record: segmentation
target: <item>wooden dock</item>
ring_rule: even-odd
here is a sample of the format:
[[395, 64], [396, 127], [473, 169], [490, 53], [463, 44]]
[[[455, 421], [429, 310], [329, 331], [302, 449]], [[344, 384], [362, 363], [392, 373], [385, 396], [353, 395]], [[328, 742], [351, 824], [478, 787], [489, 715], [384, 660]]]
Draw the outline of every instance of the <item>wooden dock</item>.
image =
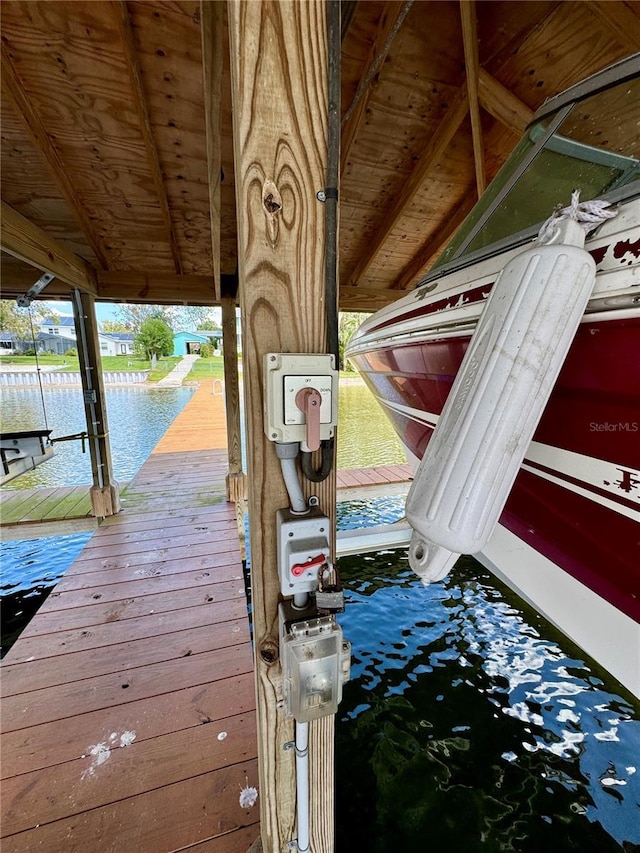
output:
[[241, 808], [241, 789], [258, 786], [253, 663], [235, 509], [224, 501], [226, 460], [219, 424], [223, 423], [222, 400], [203, 385], [126, 490], [121, 514], [103, 523], [11, 650], [2, 665], [2, 851], [10, 853], [104, 850], [143, 853], [184, 850], [244, 853], [259, 834], [259, 807]]
[[[83, 529], [91, 529], [97, 524], [91, 513], [91, 506], [88, 486], [44, 488], [0, 492], [0, 524], [3, 539], [18, 538], [35, 538], [39, 536], [58, 535]], [[348, 490], [403, 483], [410, 479], [411, 471], [409, 465], [389, 465], [349, 470], [338, 470], [337, 475], [337, 484], [339, 499], [348, 499]], [[137, 477], [135, 483], [126, 488], [123, 495], [124, 502], [133, 503], [135, 490], [140, 486]], [[182, 423], [176, 422], [176, 435], [186, 436]], [[202, 437], [192, 434], [188, 441], [202, 443]], [[165, 435], [155, 452], [168, 440]]]
[[387, 485], [407, 482], [411, 479], [412, 471], [407, 463], [358, 469], [338, 470], [336, 477], [338, 490], [346, 490], [352, 488]]

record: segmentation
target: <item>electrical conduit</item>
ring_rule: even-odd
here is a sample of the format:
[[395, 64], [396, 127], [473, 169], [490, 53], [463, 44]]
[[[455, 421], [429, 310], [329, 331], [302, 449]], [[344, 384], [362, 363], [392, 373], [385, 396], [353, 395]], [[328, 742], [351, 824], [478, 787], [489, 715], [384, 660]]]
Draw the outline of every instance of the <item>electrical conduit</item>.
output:
[[309, 813], [310, 809], [309, 792], [309, 754], [308, 750], [309, 722], [296, 722], [295, 727], [296, 780], [297, 806], [297, 844], [299, 853], [307, 853], [309, 849]]

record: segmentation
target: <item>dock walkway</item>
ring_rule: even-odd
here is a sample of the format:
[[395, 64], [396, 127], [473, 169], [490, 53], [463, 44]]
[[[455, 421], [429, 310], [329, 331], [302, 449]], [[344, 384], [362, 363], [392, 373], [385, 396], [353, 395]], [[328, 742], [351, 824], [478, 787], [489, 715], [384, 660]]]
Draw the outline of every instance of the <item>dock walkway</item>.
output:
[[[23, 490], [0, 490], [0, 526], [3, 539], [35, 538], [93, 529], [97, 524], [91, 513], [89, 486], [42, 488]], [[338, 470], [337, 475], [338, 500], [349, 499], [351, 490], [407, 483], [411, 476], [410, 466], [404, 464], [348, 470]], [[220, 426], [220, 432], [224, 432], [224, 428]]]
[[240, 808], [240, 793], [246, 786], [258, 787], [253, 664], [235, 509], [224, 501], [225, 460], [222, 402], [203, 384], [124, 493], [122, 514], [103, 523], [8, 654], [2, 666], [2, 851], [8, 853], [104, 850], [149, 853], [184, 850], [243, 853], [259, 835], [259, 808]]

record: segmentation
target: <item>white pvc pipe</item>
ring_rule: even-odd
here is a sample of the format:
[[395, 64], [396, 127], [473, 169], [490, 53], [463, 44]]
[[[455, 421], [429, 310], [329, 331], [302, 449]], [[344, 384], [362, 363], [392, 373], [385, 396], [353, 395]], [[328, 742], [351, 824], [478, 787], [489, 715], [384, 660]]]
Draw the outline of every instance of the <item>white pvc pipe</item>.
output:
[[297, 809], [297, 843], [299, 853], [307, 853], [309, 849], [309, 812], [310, 808], [309, 799], [309, 773], [308, 744], [309, 722], [296, 722], [295, 729], [296, 775]]
[[291, 459], [287, 458], [280, 458], [281, 469], [286, 488], [289, 496], [291, 510], [295, 513], [306, 513], [308, 508], [302, 489], [297, 471], [295, 458]]

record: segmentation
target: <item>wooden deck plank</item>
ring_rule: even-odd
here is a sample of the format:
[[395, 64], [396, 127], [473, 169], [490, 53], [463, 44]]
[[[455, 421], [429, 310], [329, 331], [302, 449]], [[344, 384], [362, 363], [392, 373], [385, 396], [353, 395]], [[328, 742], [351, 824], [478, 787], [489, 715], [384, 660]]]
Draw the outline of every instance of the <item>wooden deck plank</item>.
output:
[[170, 613], [196, 606], [201, 606], [209, 609], [211, 622], [224, 621], [229, 608], [228, 603], [234, 599], [244, 599], [245, 593], [243, 584], [237, 582], [233, 584], [210, 584], [204, 588], [198, 587], [121, 599], [109, 602], [99, 602], [60, 610], [42, 609], [39, 614], [39, 618], [26, 627], [21, 636], [24, 638], [53, 633], [63, 630], [76, 630], [80, 628], [88, 628], [106, 623], [118, 622], [152, 614]]
[[31, 830], [7, 837], [3, 845], [3, 853], [32, 853], [35, 849], [43, 853], [85, 853], [94, 848], [98, 838], [100, 848], [118, 853], [156, 853], [182, 850], [189, 845], [256, 823], [259, 819], [258, 809], [244, 810], [239, 806], [239, 792], [246, 784], [257, 786], [257, 760], [251, 760], [198, 776], [48, 824], [33, 826]]
[[[3, 662], [3, 850], [83, 851], [99, 848], [140, 853], [160, 853], [196, 848], [241, 853], [259, 835], [259, 809], [240, 809], [239, 792], [246, 784], [258, 785], [253, 664], [236, 511], [225, 503], [226, 452], [213, 446], [194, 451], [184, 425], [218, 443], [220, 432], [201, 420], [224, 416], [221, 398], [200, 394], [200, 404], [160, 442], [167, 452], [155, 452], [123, 492], [123, 512], [100, 527]], [[39, 494], [22, 502], [34, 516], [37, 499], [48, 516], [55, 512], [55, 495]], [[63, 490], [67, 505], [76, 497], [71, 490]]]
[[122, 675], [118, 673], [90, 678], [90, 685], [84, 681], [67, 683], [50, 688], [28, 692], [28, 702], [25, 694], [8, 697], [3, 700], [3, 731], [8, 732], [54, 720], [66, 718], [155, 696], [185, 687], [233, 677], [251, 671], [253, 664], [250, 644], [245, 643], [131, 669]]
[[42, 505], [37, 508], [40, 516], [34, 520], [50, 520], [72, 518], [92, 515], [92, 510], [89, 487], [80, 487], [75, 487], [67, 494], [62, 493], [58, 497], [56, 501], [52, 501], [49, 508]]
[[[212, 766], [220, 770], [254, 757], [253, 731], [255, 727], [255, 712], [249, 714], [226, 718], [222, 723], [198, 726], [142, 741], [137, 741], [137, 733], [118, 726], [103, 740], [88, 744], [85, 757], [28, 773], [24, 773], [3, 781], [3, 830], [6, 835], [22, 832], [33, 825], [33, 814], [37, 812], [40, 826], [110, 804], [117, 800], [134, 797], [145, 792], [207, 773]], [[55, 789], [66, 792], [64, 796], [49, 796]], [[100, 785], [91, 784], [99, 777]], [[85, 784], [77, 784], [78, 777]]]
[[[244, 594], [243, 581], [236, 574], [235, 579], [223, 580], [213, 577], [211, 572], [192, 571], [155, 577], [152, 591], [148, 589], [148, 580], [140, 578], [132, 581], [88, 589], [65, 590], [57, 588], [47, 599], [39, 611], [41, 615], [55, 611], [81, 607], [99, 602], [103, 604], [128, 599], [132, 601], [144, 595], [151, 596], [155, 602], [157, 595], [185, 589], [193, 589], [210, 586], [208, 594], [215, 600], [223, 600]], [[153, 607], [154, 611], [158, 613], [158, 607]]]
[[380, 485], [405, 482], [411, 479], [412, 473], [409, 464], [402, 465], [388, 465], [357, 469], [345, 469], [337, 472], [337, 485], [339, 489], [345, 489], [373, 485]]
[[163, 523], [179, 519], [179, 524], [196, 523], [202, 519], [212, 519], [220, 517], [220, 512], [225, 508], [221, 506], [215, 507], [209, 506], [199, 507], [179, 506], [173, 509], [157, 512], [148, 512], [143, 508], [135, 514], [115, 516], [105, 519], [101, 526], [102, 535], [111, 532], [110, 528], [116, 527], [117, 532], [134, 529], [143, 530], [167, 526]]
[[194, 545], [186, 544], [181, 547], [168, 547], [128, 553], [122, 555], [116, 554], [109, 556], [89, 556], [79, 561], [76, 573], [100, 571], [107, 569], [126, 568], [133, 564], [139, 567], [148, 567], [157, 563], [191, 559], [195, 560], [199, 557], [206, 557], [212, 561], [216, 559], [221, 564], [228, 560], [230, 555], [236, 554], [236, 546], [225, 540], [215, 542], [215, 549], [211, 543], [203, 542]]
[[27, 515], [32, 513], [35, 508], [49, 498], [52, 493], [56, 491], [57, 487], [49, 488], [30, 490], [23, 500], [15, 503], [8, 508], [2, 507], [2, 524], [8, 524], [17, 523]]
[[113, 707], [74, 716], [72, 734], [66, 718], [3, 734], [4, 751], [2, 765], [2, 777], [6, 778], [82, 758], [90, 745], [107, 740], [116, 723], [121, 731], [136, 731], [136, 740], [140, 742], [185, 729], [213, 724], [228, 717], [249, 712], [255, 708], [255, 691], [252, 673], [244, 673], [234, 679], [234, 688], [230, 692], [227, 680], [213, 681], [118, 706], [116, 719]]
[[228, 555], [236, 553], [236, 545], [224, 540], [215, 542], [215, 550], [211, 543], [203, 542], [192, 546], [187, 544], [182, 547], [167, 547], [160, 549], [152, 549], [119, 555], [115, 553], [111, 556], [87, 556], [78, 561], [77, 568], [73, 567], [73, 573], [100, 571], [104, 569], [127, 568], [133, 564], [139, 567], [148, 567], [156, 563], [189, 559], [195, 559], [199, 557], [207, 557], [212, 560], [217, 558], [221, 563], [228, 559]]
[[88, 485], [67, 487], [63, 486], [0, 492], [1, 506], [0, 523], [3, 527], [22, 523], [31, 525], [41, 521], [51, 521], [91, 517], [91, 503]]
[[0, 490], [0, 510], [3, 520], [10, 514], [15, 514], [20, 517], [17, 511], [21, 505], [33, 499], [33, 493], [44, 491], [40, 489], [31, 490]]
[[256, 824], [230, 832], [220, 836], [206, 840], [182, 849], [183, 853], [235, 853], [235, 851], [249, 851], [253, 844], [258, 838], [260, 834], [258, 825]]
[[110, 584], [117, 586], [122, 583], [141, 580], [146, 581], [150, 578], [159, 579], [191, 572], [209, 572], [217, 581], [242, 579], [242, 569], [236, 561], [234, 552], [217, 555], [207, 555], [185, 559], [158, 561], [141, 568], [136, 562], [117, 567], [65, 574], [54, 591], [66, 592], [74, 589], [91, 590]]
[[80, 486], [76, 488], [76, 499], [74, 503], [69, 502], [66, 508], [65, 519], [75, 518], [81, 516], [92, 516], [92, 508], [89, 488], [84, 486]]
[[[176, 519], [171, 528], [176, 536], [194, 533], [194, 534], [208, 532], [216, 536], [222, 531], [231, 530], [234, 524], [238, 527], [235, 519], [217, 517], [212, 513], [208, 516], [204, 514], [198, 520]], [[143, 533], [153, 530], [161, 532], [166, 528], [166, 520], [156, 520], [150, 519], [145, 521], [137, 517], [129, 525], [121, 525], [115, 529], [103, 528], [99, 542], [104, 545], [109, 543], [108, 536], [113, 536], [126, 541], [126, 537], [133, 539]], [[87, 548], [93, 547], [93, 542], [89, 541]]]
[[[159, 518], [167, 519], [224, 504], [225, 491], [222, 485], [226, 471], [225, 451], [217, 450], [209, 454], [189, 451], [176, 454], [175, 463], [185, 466], [187, 470], [166, 475], [166, 454], [158, 453], [149, 458], [133, 486], [125, 487], [122, 497], [123, 505], [144, 515], [157, 514]], [[51, 490], [40, 489], [0, 492], [0, 524], [6, 525], [91, 517], [91, 509], [88, 486], [60, 487], [58, 502], [51, 502]], [[391, 465], [364, 469], [342, 470], [337, 473], [338, 489], [346, 489], [368, 485], [403, 482], [412, 478], [409, 465]], [[166, 498], [187, 494], [194, 489], [198, 491], [198, 507], [187, 506], [165, 511]], [[208, 467], [204, 474], [192, 466]], [[103, 526], [110, 526], [114, 521], [106, 520]], [[215, 463], [213, 470], [209, 463]], [[37, 516], [40, 507], [41, 518]]]
[[1, 697], [26, 694], [32, 691], [111, 673], [126, 673], [130, 669], [164, 661], [185, 657], [234, 645], [242, 635], [242, 617], [237, 619], [188, 629], [174, 631], [164, 635], [161, 643], [154, 637], [115, 644], [110, 646], [74, 652], [61, 658], [42, 658], [29, 661], [27, 667], [19, 664], [2, 666]]
[[[29, 660], [68, 654], [75, 651], [96, 648], [153, 637], [159, 638], [175, 630], [186, 630], [211, 624], [210, 619], [212, 612], [209, 608], [199, 606], [182, 609], [174, 614], [152, 614], [131, 619], [118, 623], [114, 622], [85, 629], [62, 631], [41, 636], [21, 636], [15, 647], [11, 649], [5, 660], [15, 663]], [[226, 621], [232, 621], [247, 613], [241, 602], [232, 601], [225, 609]]]
[[[237, 525], [234, 519], [226, 519], [214, 520], [205, 523], [185, 525], [177, 525], [171, 528], [171, 539], [178, 540], [180, 545], [188, 541], [192, 541], [194, 537], [208, 537], [211, 542], [211, 536], [219, 536], [232, 531], [237, 531]], [[139, 543], [141, 530], [125, 531], [106, 531], [98, 539], [94, 538], [88, 541], [83, 553], [89, 555], [98, 550], [106, 548], [114, 548], [120, 546]], [[151, 521], [146, 528], [148, 532], [155, 531], [162, 533], [165, 528], [164, 524], [155, 525]], [[164, 547], [165, 542], [159, 537], [158, 542], [159, 547]]]
[[[121, 503], [123, 510], [132, 510], [139, 513], [143, 506], [147, 512], [152, 512], [166, 508], [168, 503], [185, 498], [189, 498], [189, 496], [181, 496], [172, 492], [164, 495], [159, 495], [151, 497], [142, 495], [128, 497], [127, 495], [122, 496]], [[197, 507], [205, 507], [221, 505], [226, 501], [226, 493], [223, 486], [215, 493], [199, 494], [196, 499], [191, 499], [193, 505]]]

